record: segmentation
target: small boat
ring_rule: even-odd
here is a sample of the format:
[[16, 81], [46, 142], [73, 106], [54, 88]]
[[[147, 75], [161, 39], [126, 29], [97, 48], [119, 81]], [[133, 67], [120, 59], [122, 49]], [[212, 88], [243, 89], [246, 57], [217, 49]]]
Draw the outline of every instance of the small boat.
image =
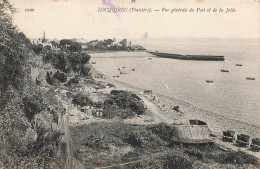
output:
[[246, 80], [255, 80], [255, 78], [250, 77], [246, 77]]
[[253, 137], [252, 142], [250, 146], [254, 149], [258, 151], [260, 150], [260, 138], [254, 138]]
[[225, 130], [227, 131], [223, 131], [223, 138], [221, 139], [233, 142], [235, 139], [235, 131], [229, 130]]
[[244, 66], [241, 64], [236, 64], [236, 66]]
[[237, 137], [236, 143], [240, 145], [240, 146], [244, 146], [245, 147], [249, 145], [249, 142], [250, 136], [245, 134], [238, 134]]
[[122, 67], [124, 68], [120, 70], [120, 74], [127, 74], [128, 73], [125, 69], [125, 67]]
[[229, 70], [224, 69], [225, 61], [223, 64], [223, 69], [221, 69], [221, 72], [229, 72]]
[[229, 70], [221, 69], [221, 72], [229, 72]]
[[210, 80], [206, 80], [207, 83], [214, 83], [214, 81]]
[[153, 59], [151, 58], [147, 58], [151, 60]]

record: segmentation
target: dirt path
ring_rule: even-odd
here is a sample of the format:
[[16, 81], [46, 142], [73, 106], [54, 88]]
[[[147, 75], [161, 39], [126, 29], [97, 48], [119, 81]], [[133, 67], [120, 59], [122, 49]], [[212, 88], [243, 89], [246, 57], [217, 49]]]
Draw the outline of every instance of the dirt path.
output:
[[169, 124], [173, 123], [172, 122], [172, 120], [165, 117], [160, 111], [159, 107], [154, 104], [151, 102], [146, 98], [142, 96], [140, 96], [144, 102], [144, 103], [151, 112], [153, 116], [155, 121], [159, 122], [163, 122]]

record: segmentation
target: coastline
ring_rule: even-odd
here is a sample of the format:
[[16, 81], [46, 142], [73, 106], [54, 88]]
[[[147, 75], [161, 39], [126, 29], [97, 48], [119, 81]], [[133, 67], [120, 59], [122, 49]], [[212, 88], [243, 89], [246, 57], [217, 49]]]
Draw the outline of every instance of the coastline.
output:
[[[206, 122], [213, 134], [219, 137], [222, 136], [222, 131], [227, 130], [234, 130], [238, 134], [245, 134], [250, 135], [251, 138], [260, 137], [260, 126], [253, 124], [233, 119], [220, 115], [214, 113], [207, 110], [202, 109], [191, 104], [177, 99], [172, 97], [161, 94], [153, 91], [156, 95], [157, 100], [153, 101], [151, 97], [149, 100], [156, 105], [160, 104], [164, 104], [167, 110], [160, 112], [168, 118], [172, 120], [172, 123], [187, 123], [189, 119], [198, 119]], [[91, 65], [93, 72], [100, 74], [102, 74], [105, 79], [97, 79], [99, 80], [111, 83], [115, 85], [119, 90], [126, 90], [134, 92], [138, 94], [143, 94], [145, 89], [139, 88], [123, 82], [111, 78], [107, 76], [101, 72], [97, 70]], [[184, 114], [177, 114], [172, 111], [173, 106], [177, 106], [178, 105], [184, 110]]]

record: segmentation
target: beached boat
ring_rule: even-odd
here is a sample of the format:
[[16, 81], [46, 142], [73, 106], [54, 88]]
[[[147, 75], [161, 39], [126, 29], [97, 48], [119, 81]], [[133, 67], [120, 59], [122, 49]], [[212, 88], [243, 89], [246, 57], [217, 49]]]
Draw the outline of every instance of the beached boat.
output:
[[223, 65], [223, 69], [222, 67], [221, 72], [229, 72], [229, 70], [224, 69], [225, 63], [224, 61]]
[[236, 64], [236, 66], [244, 66], [241, 64]]
[[229, 130], [225, 131], [223, 131], [223, 140], [225, 140], [233, 142], [235, 139], [235, 131]]
[[252, 142], [250, 146], [254, 149], [258, 151], [260, 150], [260, 138], [254, 138], [253, 137]]
[[237, 137], [236, 143], [240, 145], [241, 146], [245, 146], [249, 145], [249, 141], [250, 137], [249, 135], [242, 134], [238, 134]]
[[246, 77], [246, 80], [255, 80], [255, 78], [250, 77]]
[[214, 81], [210, 80], [206, 80], [206, 83], [214, 83]]

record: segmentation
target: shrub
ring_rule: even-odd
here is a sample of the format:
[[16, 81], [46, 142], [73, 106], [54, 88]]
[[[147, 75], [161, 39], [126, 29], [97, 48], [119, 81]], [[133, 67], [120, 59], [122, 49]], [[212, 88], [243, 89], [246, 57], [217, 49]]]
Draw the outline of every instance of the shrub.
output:
[[168, 125], [164, 123], [160, 123], [150, 127], [148, 127], [148, 130], [152, 131], [153, 133], [157, 135], [163, 140], [168, 141], [166, 142], [171, 142], [171, 141], [173, 134], [174, 134], [172, 129], [171, 126]]
[[43, 100], [41, 96], [36, 95], [32, 95], [30, 96], [25, 96], [23, 99], [23, 106], [25, 115], [29, 120], [30, 122], [34, 117], [35, 115], [39, 113], [44, 109], [45, 109], [45, 106], [43, 104]]
[[74, 85], [77, 85], [79, 82], [79, 78], [75, 77], [75, 78], [70, 79], [66, 85], [65, 83], [65, 86], [70, 87]]
[[114, 108], [116, 111], [116, 115], [122, 118], [130, 118], [134, 116], [136, 114], [140, 115], [145, 113], [146, 109], [140, 97], [130, 92], [118, 90], [113, 90], [109, 93], [111, 94], [109, 99], [105, 100], [104, 105], [105, 114], [109, 114], [111, 112], [105, 112], [111, 110], [110, 106], [111, 107], [115, 107]]
[[181, 156], [173, 155], [167, 154], [169, 155], [164, 156], [163, 159], [163, 168], [166, 169], [190, 169], [194, 168], [192, 166], [192, 162], [186, 158]]
[[85, 95], [81, 93], [77, 93], [79, 94], [76, 94], [72, 100], [72, 102], [73, 104], [83, 106], [92, 105], [92, 101], [89, 99], [89, 95]]
[[221, 163], [228, 164], [235, 164], [240, 166], [244, 164], [251, 164], [255, 166], [259, 166], [259, 159], [257, 157], [253, 156], [241, 151], [235, 152], [237, 151], [232, 151], [223, 153], [219, 154], [215, 159], [216, 159], [216, 161]]
[[201, 160], [202, 159], [204, 158], [204, 153], [200, 151], [201, 150], [194, 148], [196, 147], [189, 147], [188, 150], [185, 151], [185, 153], [190, 154], [188, 155], [193, 156]]

